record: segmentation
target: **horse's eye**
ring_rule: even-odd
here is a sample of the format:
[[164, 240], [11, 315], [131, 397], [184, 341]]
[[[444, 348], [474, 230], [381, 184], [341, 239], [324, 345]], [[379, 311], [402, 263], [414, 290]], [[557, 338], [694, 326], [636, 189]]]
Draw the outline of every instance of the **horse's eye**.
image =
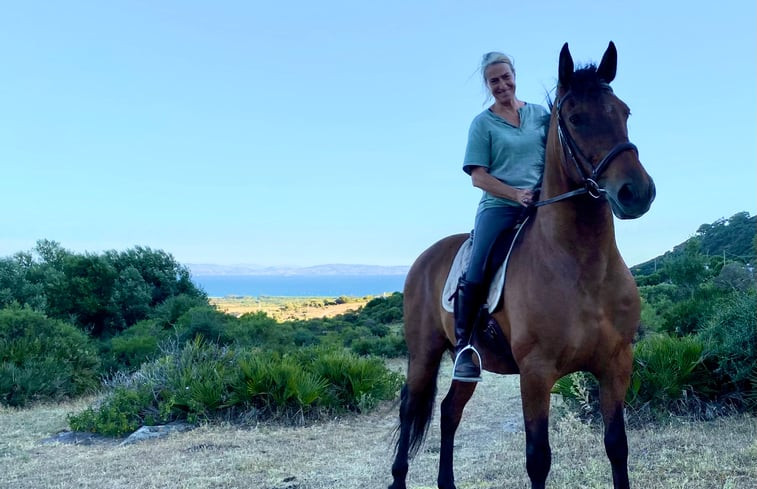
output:
[[578, 114], [574, 114], [569, 117], [569, 119], [570, 123], [576, 126], [581, 125], [585, 123], [585, 118]]

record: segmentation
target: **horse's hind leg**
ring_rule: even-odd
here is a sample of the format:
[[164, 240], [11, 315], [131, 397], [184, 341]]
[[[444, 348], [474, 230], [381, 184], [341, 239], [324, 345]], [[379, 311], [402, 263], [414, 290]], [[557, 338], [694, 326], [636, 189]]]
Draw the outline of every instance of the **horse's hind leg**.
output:
[[473, 394], [478, 382], [465, 382], [453, 381], [449, 390], [441, 405], [441, 439], [439, 473], [437, 482], [440, 489], [455, 489], [453, 462], [454, 438], [461, 419], [464, 407]]
[[409, 401], [408, 400], [408, 386], [404, 385], [401, 391], [399, 437], [397, 444], [395, 459], [392, 468], [393, 482], [388, 489], [406, 489], [405, 481], [408, 470], [408, 457], [410, 438], [411, 424], [408, 418]]
[[445, 346], [442, 337], [434, 341], [425, 342], [426, 347], [420, 352], [412, 352], [415, 348], [408, 346], [411, 350], [406, 383], [401, 392], [399, 438], [397, 442], [395, 459], [392, 468], [393, 482], [388, 489], [405, 489], [409, 460], [419, 449], [431, 420], [436, 391], [437, 376], [441, 359]]

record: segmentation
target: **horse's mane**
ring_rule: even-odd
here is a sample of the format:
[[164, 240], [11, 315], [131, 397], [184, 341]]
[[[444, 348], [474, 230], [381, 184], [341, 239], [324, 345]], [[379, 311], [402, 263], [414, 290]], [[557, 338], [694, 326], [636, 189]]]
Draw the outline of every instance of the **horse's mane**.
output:
[[[609, 89], [609, 85], [598, 76], [596, 64], [591, 63], [577, 68], [572, 75], [570, 85], [570, 90], [575, 93], [585, 94]], [[547, 96], [547, 101], [548, 107], [551, 113], [554, 103], [552, 97], [548, 91]], [[551, 91], [556, 93], [557, 87]]]
[[593, 64], [589, 64], [574, 71], [573, 75], [571, 79], [570, 88], [572, 92], [585, 94], [593, 92], [607, 90], [610, 85], [597, 74], [597, 66]]

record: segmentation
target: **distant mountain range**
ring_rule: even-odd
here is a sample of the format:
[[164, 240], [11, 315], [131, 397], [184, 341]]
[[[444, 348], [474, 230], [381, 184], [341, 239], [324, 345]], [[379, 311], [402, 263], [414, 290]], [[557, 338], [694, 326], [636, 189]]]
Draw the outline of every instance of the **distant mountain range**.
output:
[[246, 264], [225, 265], [207, 264], [187, 264], [193, 276], [253, 276], [269, 275], [286, 276], [327, 276], [344, 275], [348, 276], [379, 275], [406, 275], [410, 266], [383, 266], [351, 264], [329, 264], [306, 267], [269, 267]]

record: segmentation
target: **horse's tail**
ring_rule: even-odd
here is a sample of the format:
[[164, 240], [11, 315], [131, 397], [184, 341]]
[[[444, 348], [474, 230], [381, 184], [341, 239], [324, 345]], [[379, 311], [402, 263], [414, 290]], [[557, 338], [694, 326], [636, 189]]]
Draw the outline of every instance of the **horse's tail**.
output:
[[413, 458], [417, 453], [422, 445], [430, 426], [437, 389], [437, 379], [439, 368], [439, 362], [434, 367], [433, 375], [430, 376], [431, 381], [423, 383], [417, 386], [404, 385], [401, 391], [400, 422], [397, 428], [400, 436], [396, 443], [395, 452], [397, 451], [405, 438], [409, 458]]

